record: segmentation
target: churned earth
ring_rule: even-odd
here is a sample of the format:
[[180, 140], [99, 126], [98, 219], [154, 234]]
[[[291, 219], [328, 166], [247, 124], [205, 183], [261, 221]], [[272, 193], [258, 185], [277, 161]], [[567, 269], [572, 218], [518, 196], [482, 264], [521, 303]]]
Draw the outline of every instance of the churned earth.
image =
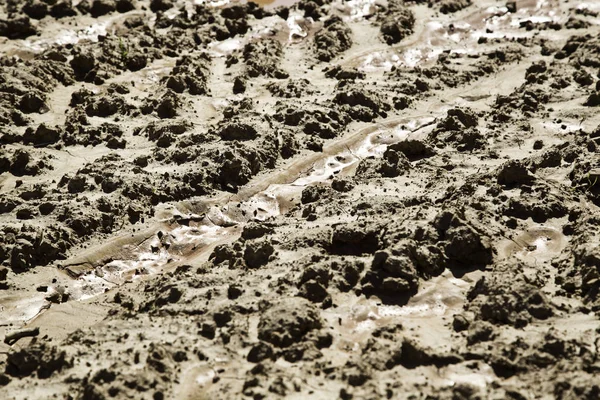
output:
[[320, 0], [240, 2], [225, 0], [0, 0], [0, 326], [0, 397], [4, 399], [383, 399], [598, 399], [600, 390], [600, 4], [592, 1], [522, 0], [511, 2], [488, 0]]

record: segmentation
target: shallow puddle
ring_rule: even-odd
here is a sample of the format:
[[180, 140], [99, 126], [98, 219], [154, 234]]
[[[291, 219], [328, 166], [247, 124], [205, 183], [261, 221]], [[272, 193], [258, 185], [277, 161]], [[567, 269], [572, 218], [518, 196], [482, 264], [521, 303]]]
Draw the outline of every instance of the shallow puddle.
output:
[[36, 296], [32, 297], [14, 296], [16, 295], [4, 296], [0, 297], [0, 325], [6, 325], [30, 320], [37, 316], [47, 303], [45, 299], [46, 295], [41, 293]]
[[413, 325], [408, 321], [412, 320], [417, 325], [422, 321], [426, 321], [428, 327], [443, 325], [444, 319], [461, 310], [465, 300], [466, 292], [471, 284], [462, 279], [456, 278], [448, 270], [441, 275], [421, 283], [421, 287], [417, 294], [411, 298], [406, 305], [393, 305], [383, 304], [376, 298], [367, 299], [363, 298], [358, 299], [354, 296], [340, 293], [339, 298], [335, 298], [333, 302], [341, 306], [322, 312], [335, 328], [338, 336], [338, 348], [347, 351], [358, 351], [362, 342], [371, 336], [371, 332], [378, 328], [394, 324]]
[[214, 369], [206, 365], [199, 365], [191, 368], [183, 373], [183, 377], [178, 397], [179, 399], [192, 400], [206, 400], [210, 399], [208, 392], [213, 383], [216, 373]]
[[243, 4], [247, 3], [252, 2], [258, 5], [267, 9], [270, 9], [282, 6], [290, 6], [298, 2], [300, 0], [236, 0], [194, 0], [192, 4], [199, 5], [204, 4], [213, 7], [220, 7], [225, 6], [229, 4], [234, 4], [239, 3]]
[[500, 252], [500, 257], [515, 257], [525, 262], [532, 263], [543, 262], [548, 261], [560, 254], [567, 244], [567, 238], [557, 229], [549, 226], [537, 225], [526, 230], [511, 240], [504, 241]]
[[107, 17], [103, 17], [96, 22], [80, 28], [76, 29], [67, 28], [67, 25], [63, 25], [59, 29], [55, 29], [55, 32], [38, 39], [26, 39], [18, 42], [21, 50], [32, 54], [36, 54], [42, 52], [48, 48], [57, 45], [75, 44], [81, 41], [86, 41], [97, 42], [99, 36], [104, 36], [110, 33], [115, 33], [120, 25], [125, 19], [134, 15], [144, 16], [142, 11], [133, 11], [126, 14], [120, 14], [116, 13]]
[[[83, 300], [99, 294], [117, 285], [140, 278], [147, 275], [159, 273], [169, 264], [183, 263], [189, 257], [218, 243], [228, 240], [234, 240], [239, 236], [244, 225], [250, 221], [262, 221], [286, 212], [299, 203], [302, 191], [308, 185], [330, 182], [336, 175], [343, 173], [357, 164], [361, 159], [369, 157], [381, 157], [388, 145], [421, 135], [417, 132], [423, 126], [428, 126], [432, 118], [411, 120], [393, 127], [377, 129], [338, 153], [314, 162], [307, 173], [296, 172], [299, 176], [286, 184], [271, 184], [244, 200], [227, 202], [222, 205], [214, 205], [205, 209], [203, 213], [185, 213], [173, 208], [163, 213], [162, 229], [152, 236], [140, 243], [123, 245], [109, 262], [98, 265], [90, 272], [81, 274], [79, 267], [73, 268], [67, 267], [67, 271], [74, 276], [80, 276], [69, 288], [70, 299]], [[380, 313], [392, 312], [381, 309]]]
[[355, 57], [344, 63], [357, 67], [364, 72], [388, 71], [397, 66], [412, 67], [434, 63], [442, 52], [447, 51], [459, 54], [478, 54], [478, 41], [482, 38], [490, 39], [497, 38], [515, 38], [532, 36], [533, 32], [528, 31], [521, 25], [529, 21], [533, 23], [556, 22], [563, 22], [567, 17], [557, 15], [556, 8], [553, 1], [542, 1], [529, 0], [516, 3], [518, 7], [516, 12], [511, 12], [504, 6], [491, 6], [487, 7], [476, 4], [472, 7], [480, 6], [476, 10], [466, 14], [458, 13], [461, 17], [448, 20], [445, 16], [425, 21], [421, 32], [417, 33], [418, 37], [414, 40], [391, 47], [385, 47], [377, 51]]
[[439, 370], [439, 376], [447, 386], [454, 386], [458, 384], [470, 385], [478, 387], [483, 389], [484, 388], [495, 380], [496, 376], [492, 368], [488, 365], [482, 362], [474, 362], [467, 365], [465, 363], [450, 365]]
[[268, 8], [273, 8], [281, 6], [290, 6], [298, 2], [300, 0], [253, 0], [251, 1], [263, 7]]

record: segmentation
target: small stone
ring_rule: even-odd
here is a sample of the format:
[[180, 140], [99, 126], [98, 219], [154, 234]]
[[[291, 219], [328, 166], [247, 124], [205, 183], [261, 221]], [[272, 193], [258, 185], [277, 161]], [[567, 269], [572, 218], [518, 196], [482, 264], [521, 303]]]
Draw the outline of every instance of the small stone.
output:
[[11, 380], [8, 376], [4, 374], [0, 374], [0, 386], [5, 386], [9, 384]]
[[600, 94], [598, 93], [592, 93], [587, 99], [585, 103], [584, 104], [585, 106], [594, 107], [600, 106]]
[[243, 291], [239, 285], [234, 284], [229, 286], [227, 291], [227, 295], [230, 300], [233, 300], [239, 298], [243, 292]]
[[0, 267], [0, 281], [5, 281], [7, 279], [8, 269], [5, 267]]
[[246, 90], [246, 81], [239, 77], [236, 77], [234, 81], [233, 88], [233, 93], [236, 94], [240, 94], [245, 92]]
[[454, 330], [457, 332], [460, 332], [465, 330], [469, 328], [470, 323], [468, 319], [463, 315], [461, 314], [457, 314], [454, 318], [452, 325]]
[[214, 339], [216, 334], [216, 327], [214, 323], [210, 322], [204, 322], [200, 325], [200, 329], [199, 334], [208, 339]]

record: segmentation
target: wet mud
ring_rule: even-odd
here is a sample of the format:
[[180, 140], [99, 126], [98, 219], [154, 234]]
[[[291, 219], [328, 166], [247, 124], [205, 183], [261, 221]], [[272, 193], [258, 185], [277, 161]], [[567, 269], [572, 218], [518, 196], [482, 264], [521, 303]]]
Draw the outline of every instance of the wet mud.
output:
[[600, 8], [592, 1], [428, 1], [372, 0], [264, 1], [90, 0], [78, 1], [12, 0], [0, 4], [0, 335], [0, 397], [10, 399], [64, 398], [79, 399], [136, 398], [150, 399], [313, 398], [369, 399], [598, 398], [600, 250], [600, 113]]

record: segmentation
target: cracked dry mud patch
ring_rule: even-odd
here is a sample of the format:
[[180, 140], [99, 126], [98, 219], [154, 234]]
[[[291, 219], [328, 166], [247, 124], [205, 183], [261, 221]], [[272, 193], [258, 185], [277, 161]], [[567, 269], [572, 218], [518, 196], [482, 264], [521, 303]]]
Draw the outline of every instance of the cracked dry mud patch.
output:
[[0, 3], [0, 338], [0, 399], [261, 399], [265, 398], [366, 399], [596, 399], [600, 397], [600, 112], [600, 7], [594, 1], [318, 0], [245, 2], [162, 0], [9, 0]]

